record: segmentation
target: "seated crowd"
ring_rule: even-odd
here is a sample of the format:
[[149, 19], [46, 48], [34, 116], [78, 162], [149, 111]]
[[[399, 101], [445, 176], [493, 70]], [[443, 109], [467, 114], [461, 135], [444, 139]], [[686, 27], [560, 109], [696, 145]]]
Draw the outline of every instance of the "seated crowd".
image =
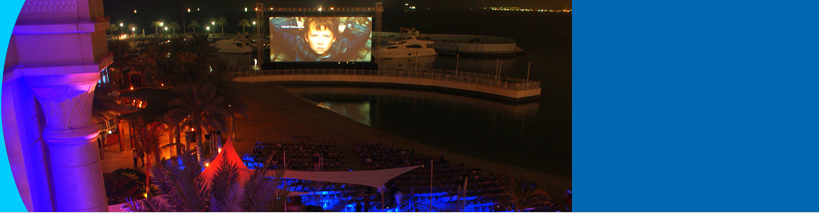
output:
[[[291, 197], [291, 201], [305, 205], [323, 206], [328, 209], [338, 211], [351, 207], [356, 211], [377, 211], [382, 208], [381, 190], [384, 190], [383, 202], [386, 208], [399, 208], [404, 211], [508, 211], [507, 207], [501, 205], [502, 201], [508, 200], [504, 176], [498, 176], [475, 169], [466, 168], [462, 162], [455, 166], [443, 157], [423, 156], [410, 149], [402, 149], [377, 143], [362, 143], [355, 146], [356, 153], [361, 159], [368, 170], [396, 168], [421, 165], [423, 166], [400, 175], [390, 181], [381, 189], [366, 186], [293, 179], [284, 179], [290, 191], [299, 192], [309, 192], [313, 194]], [[338, 146], [333, 143], [304, 141], [297, 143], [256, 143], [251, 153], [246, 154], [241, 158], [250, 169], [259, 168], [268, 157], [273, 157], [272, 169], [282, 168], [286, 159], [289, 170], [310, 171], [349, 171], [350, 169]], [[525, 210], [530, 211], [554, 211], [556, 207], [552, 205], [539, 204]], [[431, 209], [427, 203], [432, 203], [440, 209]]]
[[266, 143], [256, 142], [256, 143], [251, 153], [246, 153], [242, 158], [245, 164], [248, 168], [253, 169], [262, 166], [269, 157], [272, 157], [275, 165], [271, 165], [273, 169], [282, 168], [286, 160], [289, 169], [303, 171], [348, 171], [349, 168], [340, 150], [335, 144], [319, 142], [281, 143]]

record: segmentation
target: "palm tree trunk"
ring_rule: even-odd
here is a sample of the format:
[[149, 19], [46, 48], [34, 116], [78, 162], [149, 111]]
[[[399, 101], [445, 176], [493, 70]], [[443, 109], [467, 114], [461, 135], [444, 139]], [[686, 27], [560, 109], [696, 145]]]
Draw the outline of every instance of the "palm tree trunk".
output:
[[119, 140], [120, 152], [124, 151], [123, 144], [123, 136], [124, 132], [122, 129], [122, 122], [121, 118], [117, 117], [117, 127]]
[[[168, 133], [168, 142], [169, 140], [168, 144], [172, 144], [174, 143], [173, 138], [174, 140], [174, 133], [173, 128], [168, 128], [169, 132]], [[173, 156], [172, 155], [170, 151], [169, 149], [169, 156]]]
[[196, 149], [197, 159], [201, 166], [204, 167], [203, 154], [203, 149], [202, 132], [201, 119], [199, 116], [195, 116], [193, 121], [196, 140]]
[[151, 170], [152, 166], [150, 158], [149, 158], [145, 168], [146, 170], [145, 175], [146, 173], [146, 182], [145, 180], [146, 186], [146, 198], [149, 197], [150, 197], [150, 180]]
[[[177, 124], [176, 129], [175, 135], [177, 143], [182, 143], [180, 139], [181, 139], [181, 124]], [[182, 154], [182, 150], [177, 146], [174, 148], [176, 148], [177, 156], [181, 155]], [[186, 152], [188, 151], [186, 150], [185, 150]]]

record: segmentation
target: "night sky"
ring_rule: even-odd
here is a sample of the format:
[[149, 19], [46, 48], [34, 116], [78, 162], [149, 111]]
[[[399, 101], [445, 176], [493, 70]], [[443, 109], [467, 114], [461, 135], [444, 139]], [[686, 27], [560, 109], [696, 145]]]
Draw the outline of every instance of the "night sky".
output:
[[504, 6], [509, 7], [516, 6], [525, 8], [542, 9], [571, 9], [571, 0], [442, 0], [343, 0], [345, 1], [319, 0], [308, 1], [300, 0], [278, 0], [274, 1], [246, 0], [229, 1], [221, 0], [182, 0], [178, 1], [158, 0], [103, 0], [107, 12], [111, 9], [126, 11], [135, 9], [140, 10], [168, 10], [169, 12], [175, 8], [180, 9], [189, 7], [232, 9], [240, 10], [246, 7], [253, 7], [256, 2], [264, 2], [266, 7], [316, 7], [320, 5], [342, 7], [373, 7], [377, 1], [383, 2], [386, 9], [398, 8], [405, 3], [411, 4], [421, 8], [462, 9], [490, 7], [493, 6]]
[[[234, 22], [243, 18], [250, 20], [256, 19], [253, 8], [257, 2], [262, 2], [267, 7], [374, 7], [377, 1], [383, 2], [386, 13], [395, 14], [400, 13], [405, 3], [415, 6], [419, 9], [467, 10], [472, 9], [478, 10], [484, 7], [500, 6], [507, 7], [518, 7], [536, 9], [571, 9], [571, 0], [425, 0], [346, 0], [342, 1], [322, 0], [305, 1], [301, 0], [278, 0], [274, 1], [256, 0], [238, 0], [234, 1], [220, 0], [103, 0], [105, 15], [110, 17], [112, 24], [122, 23], [126, 25], [132, 23], [136, 24], [140, 34], [144, 29], [146, 34], [151, 34], [156, 31], [151, 25], [151, 21], [160, 21], [167, 22], [176, 21], [182, 26], [183, 13], [190, 7], [194, 12], [185, 14], [185, 22], [189, 24], [192, 19], [197, 20], [203, 27], [199, 29], [200, 33], [206, 25], [220, 17], [226, 17], [230, 23], [224, 28], [228, 32], [235, 32], [239, 30]], [[199, 13], [195, 11], [197, 7], [201, 9]], [[248, 7], [248, 12], [244, 12], [244, 7]], [[133, 13], [136, 8], [137, 14]]]

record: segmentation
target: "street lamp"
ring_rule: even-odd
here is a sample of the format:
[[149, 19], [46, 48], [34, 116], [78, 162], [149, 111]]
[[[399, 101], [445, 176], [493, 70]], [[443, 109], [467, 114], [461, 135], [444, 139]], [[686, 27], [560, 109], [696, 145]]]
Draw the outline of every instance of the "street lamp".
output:
[[125, 34], [124, 33], [123, 23], [120, 23], [119, 25], [121, 30], [121, 34]]
[[[253, 28], [253, 33], [256, 34], [260, 33], [259, 32], [259, 29], [256, 29], [256, 27]], [[253, 21], [253, 26], [256, 26], [256, 21]]]

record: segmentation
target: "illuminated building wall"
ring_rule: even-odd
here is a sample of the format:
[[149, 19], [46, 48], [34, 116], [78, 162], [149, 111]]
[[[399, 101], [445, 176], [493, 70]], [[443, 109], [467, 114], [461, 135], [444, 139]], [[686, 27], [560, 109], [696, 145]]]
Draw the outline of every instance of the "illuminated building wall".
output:
[[12, 34], [4, 66], [2, 97], [3, 130], [12, 171], [20, 194], [29, 211], [107, 211], [107, 207], [99, 155], [96, 140], [99, 128], [92, 120], [91, 108], [94, 90], [100, 76], [99, 72], [111, 63], [106, 44], [105, 30], [110, 24], [105, 20], [101, 0], [27, 0], [23, 6]]

